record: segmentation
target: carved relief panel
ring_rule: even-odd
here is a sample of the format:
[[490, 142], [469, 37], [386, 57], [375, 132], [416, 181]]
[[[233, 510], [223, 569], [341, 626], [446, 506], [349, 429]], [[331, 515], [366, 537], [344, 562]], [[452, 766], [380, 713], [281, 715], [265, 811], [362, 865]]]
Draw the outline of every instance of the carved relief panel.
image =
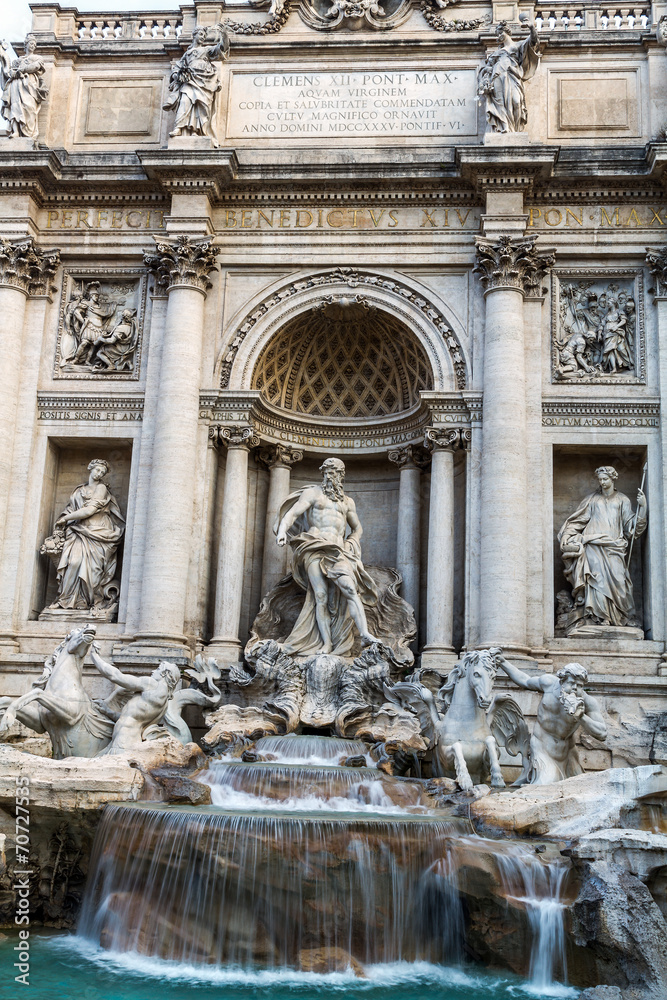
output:
[[552, 381], [576, 384], [601, 382], [621, 384], [644, 383], [646, 377], [644, 347], [644, 321], [642, 277], [640, 271], [583, 269], [555, 271], [552, 295]]
[[54, 378], [113, 379], [138, 379], [139, 373], [146, 295], [147, 277], [143, 269], [90, 268], [85, 270], [65, 270], [60, 312], [54, 374]]

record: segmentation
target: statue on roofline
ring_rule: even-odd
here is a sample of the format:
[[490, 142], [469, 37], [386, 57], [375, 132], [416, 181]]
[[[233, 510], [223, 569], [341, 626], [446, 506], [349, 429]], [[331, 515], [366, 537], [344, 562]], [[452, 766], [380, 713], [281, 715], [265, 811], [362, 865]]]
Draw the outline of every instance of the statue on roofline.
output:
[[218, 144], [213, 125], [216, 97], [221, 88], [219, 63], [227, 58], [230, 49], [229, 36], [220, 23], [212, 28], [199, 27], [195, 32], [190, 46], [179, 60], [173, 63], [169, 84], [170, 96], [163, 109], [176, 111], [175, 124], [169, 136], [196, 135], [210, 138], [214, 147]]

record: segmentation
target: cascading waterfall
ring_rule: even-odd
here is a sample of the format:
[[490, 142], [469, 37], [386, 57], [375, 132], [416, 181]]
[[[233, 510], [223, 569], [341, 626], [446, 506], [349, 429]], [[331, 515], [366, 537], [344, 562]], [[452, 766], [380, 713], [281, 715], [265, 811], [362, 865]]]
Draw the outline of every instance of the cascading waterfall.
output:
[[112, 950], [130, 951], [186, 963], [214, 963], [246, 968], [301, 967], [304, 954], [316, 949], [342, 950], [363, 964], [424, 960], [435, 962], [455, 961], [462, 927], [459, 902], [450, 882], [433, 869], [443, 854], [453, 826], [439, 819], [404, 816], [400, 821], [356, 816], [303, 818], [286, 815], [236, 815], [209, 808], [138, 806], [111, 806], [105, 811], [91, 864], [92, 873], [79, 924], [79, 933]]
[[567, 964], [564, 922], [565, 908], [563, 897], [568, 868], [563, 862], [543, 862], [523, 845], [516, 845], [508, 851], [498, 855], [497, 864], [508, 896], [525, 907], [532, 934], [532, 939], [529, 974], [532, 985], [539, 989], [547, 988], [557, 976], [566, 982]]

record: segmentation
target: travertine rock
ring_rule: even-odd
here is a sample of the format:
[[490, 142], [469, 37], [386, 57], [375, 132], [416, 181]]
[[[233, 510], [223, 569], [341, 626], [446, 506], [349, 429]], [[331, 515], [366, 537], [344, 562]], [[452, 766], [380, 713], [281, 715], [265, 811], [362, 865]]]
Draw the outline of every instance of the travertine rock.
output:
[[482, 824], [511, 831], [522, 836], [534, 834], [573, 838], [614, 825], [621, 811], [635, 800], [667, 791], [667, 766], [649, 765], [644, 767], [615, 769], [584, 774], [545, 786], [524, 786], [509, 794], [489, 796], [470, 805], [471, 818]]

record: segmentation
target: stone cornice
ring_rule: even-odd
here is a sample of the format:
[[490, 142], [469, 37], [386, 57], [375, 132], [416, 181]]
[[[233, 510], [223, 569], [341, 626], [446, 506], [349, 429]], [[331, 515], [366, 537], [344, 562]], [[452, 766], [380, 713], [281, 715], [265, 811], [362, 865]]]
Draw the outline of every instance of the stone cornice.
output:
[[38, 420], [64, 422], [62, 421], [129, 422], [141, 422], [143, 418], [144, 399], [142, 395], [107, 396], [100, 395], [71, 393], [37, 392]]
[[555, 397], [542, 399], [542, 426], [549, 427], [634, 428], [660, 428], [660, 399], [640, 400], [611, 400], [607, 398], [593, 399], [589, 397], [585, 399], [569, 397]]
[[213, 199], [221, 198], [222, 192], [238, 177], [239, 165], [236, 153], [233, 149], [187, 150], [172, 149], [167, 150], [138, 151], [137, 156], [149, 179], [157, 181], [165, 190], [191, 193], [206, 192]]
[[45, 252], [35, 245], [32, 237], [11, 240], [0, 237], [0, 285], [11, 286], [19, 289], [29, 295], [45, 295], [51, 290], [51, 282], [60, 263], [60, 250], [54, 249]]

